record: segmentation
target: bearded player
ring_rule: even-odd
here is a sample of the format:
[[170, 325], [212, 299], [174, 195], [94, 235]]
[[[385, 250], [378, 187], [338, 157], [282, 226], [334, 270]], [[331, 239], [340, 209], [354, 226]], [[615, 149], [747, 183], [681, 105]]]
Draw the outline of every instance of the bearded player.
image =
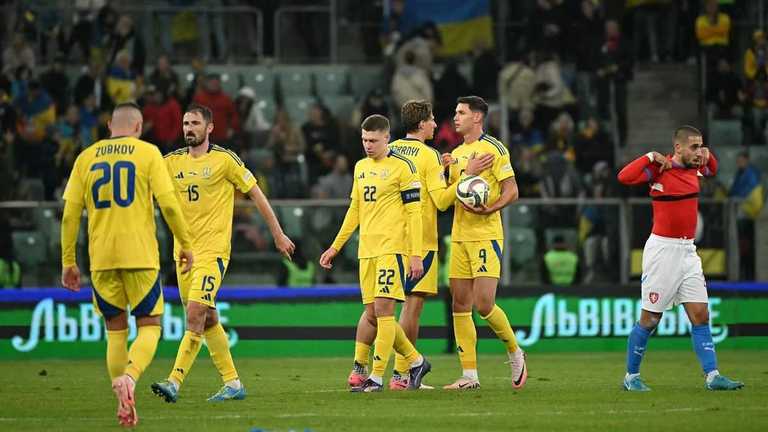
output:
[[643, 250], [641, 283], [642, 307], [640, 319], [633, 328], [628, 339], [627, 360], [627, 370], [623, 384], [626, 391], [650, 391], [649, 387], [641, 380], [639, 370], [649, 337], [660, 322], [663, 312], [670, 307], [682, 304], [691, 322], [691, 333], [694, 350], [705, 375], [705, 388], [709, 390], [734, 390], [742, 388], [744, 384], [719, 375], [714, 345], [709, 326], [708, 297], [702, 266], [693, 241], [696, 229], [698, 209], [699, 177], [713, 177], [717, 171], [717, 160], [704, 145], [701, 132], [692, 126], [682, 126], [675, 131], [672, 156], [665, 156], [657, 152], [651, 152], [641, 156], [623, 168], [618, 175], [619, 181], [626, 185], [649, 184], [653, 213], [653, 228]]

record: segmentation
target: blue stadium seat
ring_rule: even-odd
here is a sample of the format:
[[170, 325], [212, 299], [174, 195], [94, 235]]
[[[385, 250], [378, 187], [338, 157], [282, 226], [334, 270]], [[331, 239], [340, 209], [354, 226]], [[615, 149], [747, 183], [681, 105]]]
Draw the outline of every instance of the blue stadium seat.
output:
[[274, 68], [274, 73], [279, 79], [281, 91], [284, 96], [310, 96], [312, 93], [312, 74], [308, 71], [306, 67], [288, 66], [279, 66]]

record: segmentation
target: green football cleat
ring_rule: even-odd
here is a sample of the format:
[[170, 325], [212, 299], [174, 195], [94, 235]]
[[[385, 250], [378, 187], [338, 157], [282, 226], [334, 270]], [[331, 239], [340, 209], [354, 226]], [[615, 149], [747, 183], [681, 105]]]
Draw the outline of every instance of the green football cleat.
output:
[[243, 385], [239, 389], [235, 389], [226, 385], [224, 385], [218, 392], [207, 399], [208, 402], [218, 402], [230, 400], [241, 400], [245, 399], [246, 395], [246, 391]]
[[709, 382], [705, 382], [705, 389], [714, 391], [729, 390], [736, 390], [740, 389], [744, 387], [744, 383], [739, 381], [735, 381], [728, 378], [722, 375], [717, 375]]
[[651, 390], [644, 382], [638, 374], [633, 376], [625, 376], [623, 384], [623, 388], [627, 391], [636, 392], [646, 392]]
[[169, 403], [176, 403], [178, 396], [178, 390], [169, 380], [165, 380], [160, 382], [154, 383], [151, 386], [152, 392], [156, 395], [162, 398]]

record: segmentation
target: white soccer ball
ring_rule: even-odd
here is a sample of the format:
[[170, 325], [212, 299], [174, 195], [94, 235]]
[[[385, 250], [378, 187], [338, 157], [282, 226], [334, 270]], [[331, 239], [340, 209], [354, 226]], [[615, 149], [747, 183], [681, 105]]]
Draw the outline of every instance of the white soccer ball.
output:
[[482, 205], [486, 205], [488, 201], [490, 186], [482, 177], [476, 176], [469, 176], [460, 181], [456, 190], [457, 199], [469, 207], [479, 207]]

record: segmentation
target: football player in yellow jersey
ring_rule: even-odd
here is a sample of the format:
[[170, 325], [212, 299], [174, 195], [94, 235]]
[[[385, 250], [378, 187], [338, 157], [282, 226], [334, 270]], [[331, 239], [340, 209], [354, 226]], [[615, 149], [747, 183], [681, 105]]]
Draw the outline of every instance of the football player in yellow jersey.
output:
[[445, 162], [450, 164], [450, 182], [459, 181], [464, 175], [468, 161], [476, 155], [488, 153], [495, 155], [493, 166], [479, 174], [490, 186], [488, 205], [480, 208], [470, 208], [464, 205], [456, 206], [453, 221], [450, 268], [449, 272], [455, 337], [463, 372], [462, 377], [444, 388], [451, 389], [467, 389], [479, 387], [476, 352], [477, 334], [472, 318], [473, 305], [507, 348], [512, 377], [512, 387], [518, 389], [524, 387], [527, 377], [524, 353], [518, 344], [505, 312], [495, 304], [497, 286], [500, 275], [503, 240], [503, 229], [500, 210], [518, 198], [518, 190], [508, 151], [499, 141], [483, 132], [483, 123], [488, 111], [488, 104], [481, 98], [474, 95], [458, 98], [454, 118], [456, 130], [464, 137], [464, 142], [449, 155], [445, 155]]
[[358, 251], [360, 287], [366, 316], [376, 317], [376, 333], [372, 372], [362, 384], [351, 389], [355, 392], [373, 392], [382, 390], [384, 372], [393, 348], [405, 357], [409, 365], [409, 384], [412, 389], [420, 388], [422, 378], [432, 367], [415, 348], [394, 318], [395, 302], [405, 300], [404, 289], [408, 278], [417, 280], [423, 275], [422, 250], [422, 209], [420, 199], [421, 186], [415, 165], [407, 159], [388, 149], [389, 121], [381, 115], [371, 115], [362, 122], [362, 142], [367, 157], [355, 164], [351, 202], [343, 223], [332, 245], [321, 256], [319, 261], [322, 268], [331, 269], [333, 259], [359, 225], [360, 235]]
[[[440, 154], [435, 149], [426, 145], [425, 141], [432, 139], [436, 128], [431, 104], [426, 101], [413, 100], [405, 103], [401, 109], [401, 119], [406, 131], [406, 137], [389, 144], [389, 148], [409, 160], [416, 166], [421, 185], [423, 240], [422, 250], [424, 274], [420, 279], [406, 281], [405, 291], [406, 299], [400, 314], [399, 323], [409, 340], [415, 344], [418, 337], [420, 315], [423, 307], [425, 297], [437, 295], [437, 253], [438, 247], [437, 234], [437, 210], [444, 211], [456, 200], [456, 183], [447, 188]], [[367, 367], [370, 348], [376, 333], [375, 318], [364, 314], [359, 324], [356, 339], [355, 360], [348, 381], [350, 386], [359, 386], [367, 377]], [[395, 367], [389, 386], [390, 390], [404, 390], [408, 388], [408, 377], [410, 366], [403, 356], [396, 354]], [[492, 165], [493, 155], [487, 154], [480, 158], [474, 159], [469, 163], [468, 173], [477, 174]]]
[[[160, 152], [156, 146], [138, 139], [142, 130], [142, 113], [136, 105], [128, 103], [115, 106], [109, 126], [111, 138], [98, 141], [83, 151], [76, 159], [63, 196], [65, 202], [61, 230], [62, 264], [62, 285], [71, 291], [79, 291], [80, 277], [75, 252], [82, 210], [87, 210], [90, 266], [95, 309], [104, 317], [107, 330], [107, 367], [118, 402], [117, 416], [122, 426], [135, 426], [138, 421], [134, 398], [135, 384], [154, 356], [161, 330], [161, 316], [163, 312], [163, 294], [158, 277], [159, 258], [154, 215], [153, 195], [181, 247], [176, 250], [184, 272], [188, 272], [193, 264], [190, 234]], [[127, 350], [128, 331], [127, 309], [129, 305], [138, 327], [137, 337]]]
[[199, 351], [203, 339], [205, 339], [212, 360], [224, 382], [222, 388], [207, 400], [213, 402], [245, 399], [246, 392], [240, 381], [231, 356], [227, 334], [219, 321], [215, 300], [230, 258], [231, 238], [235, 189], [249, 195], [270, 228], [277, 250], [289, 260], [295, 245], [284, 233], [270, 205], [258, 186], [254, 177], [236, 154], [210, 142], [209, 137], [214, 127], [211, 109], [192, 103], [183, 116], [183, 132], [188, 147], [169, 153], [165, 158], [169, 173], [173, 179], [185, 217], [189, 222], [192, 234], [192, 248], [197, 259], [190, 273], [182, 274], [177, 270], [179, 288], [182, 301], [186, 307], [187, 327], [179, 348], [173, 368], [167, 380], [151, 384], [152, 392], [170, 402], [176, 402], [181, 385], [188, 374]]

